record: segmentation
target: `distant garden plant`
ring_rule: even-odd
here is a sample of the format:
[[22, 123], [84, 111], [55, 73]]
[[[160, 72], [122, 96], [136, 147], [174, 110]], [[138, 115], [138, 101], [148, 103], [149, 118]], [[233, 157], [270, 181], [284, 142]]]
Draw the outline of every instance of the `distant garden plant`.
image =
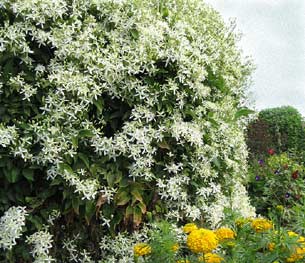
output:
[[304, 166], [288, 156], [286, 153], [278, 154], [273, 149], [269, 149], [268, 157], [262, 159], [254, 160], [250, 169], [249, 188], [249, 195], [251, 196], [252, 204], [256, 207], [257, 213], [267, 216], [270, 209], [274, 211], [277, 206], [282, 206], [286, 213], [285, 220], [287, 221], [291, 215], [290, 209], [296, 204], [302, 204], [305, 191], [304, 181], [305, 179], [305, 173]]
[[[207, 222], [214, 228], [223, 218], [225, 208], [233, 208], [245, 217], [254, 215], [254, 208], [250, 205], [244, 184], [247, 172], [247, 151], [243, 134], [249, 112], [244, 106], [245, 92], [252, 66], [248, 60], [243, 58], [236, 44], [238, 37], [234, 31], [234, 24], [225, 25], [218, 13], [199, 0], [181, 1], [141, 0], [60, 0], [5, 0], [0, 3], [0, 205], [1, 220], [0, 258], [6, 262], [50, 262], [54, 259], [60, 262], [128, 262], [134, 256], [133, 244], [145, 239], [145, 232], [137, 232], [145, 222], [163, 218], [181, 223], [194, 220]], [[145, 253], [150, 250], [143, 246], [134, 253]], [[139, 234], [124, 235], [134, 232]]]
[[294, 153], [299, 160], [304, 161], [305, 157], [304, 151], [305, 145], [305, 124], [304, 119], [297, 109], [289, 106], [266, 109], [259, 112], [258, 118], [249, 125], [247, 142], [251, 154], [255, 156], [264, 155], [270, 147], [274, 149], [279, 153], [286, 152]]

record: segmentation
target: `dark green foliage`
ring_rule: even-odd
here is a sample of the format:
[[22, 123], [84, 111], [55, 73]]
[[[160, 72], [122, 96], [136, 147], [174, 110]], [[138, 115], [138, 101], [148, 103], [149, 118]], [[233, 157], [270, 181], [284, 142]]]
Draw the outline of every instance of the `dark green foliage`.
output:
[[266, 154], [268, 149], [272, 148], [279, 152], [293, 152], [300, 155], [297, 157], [304, 157], [305, 141], [305, 135], [304, 120], [300, 113], [294, 108], [290, 106], [284, 106], [282, 107], [274, 108], [262, 110], [259, 114], [258, 119], [251, 124], [250, 125], [248, 131], [248, 145], [252, 154], [257, 155]]

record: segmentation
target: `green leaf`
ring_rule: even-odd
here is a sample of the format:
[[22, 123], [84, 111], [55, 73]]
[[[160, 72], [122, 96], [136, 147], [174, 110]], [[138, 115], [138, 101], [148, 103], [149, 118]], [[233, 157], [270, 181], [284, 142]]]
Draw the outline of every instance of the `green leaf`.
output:
[[241, 118], [241, 117], [245, 117], [255, 113], [256, 112], [252, 110], [247, 108], [242, 108], [238, 110], [235, 114], [235, 115], [234, 119], [237, 120]]
[[36, 208], [40, 206], [44, 203], [44, 200], [41, 199], [36, 197], [25, 197], [25, 202], [26, 200], [27, 206], [28, 206], [32, 208]]
[[79, 160], [80, 158], [86, 166], [88, 170], [89, 169], [90, 169], [89, 159], [88, 158], [85, 154], [81, 153], [78, 153]]
[[71, 142], [72, 140], [72, 144], [76, 149], [78, 146], [78, 138], [76, 137], [72, 137]]
[[59, 185], [63, 182], [63, 179], [61, 177], [57, 177], [55, 178], [51, 181], [50, 186], [54, 186]]
[[133, 217], [133, 221], [134, 225], [138, 226], [141, 223], [142, 219], [142, 213], [141, 209], [137, 206], [135, 208], [134, 206]]
[[131, 194], [137, 201], [142, 202], [143, 202], [143, 199], [140, 193], [137, 189], [133, 189], [131, 192]]
[[128, 192], [126, 191], [122, 191], [118, 192], [118, 193], [116, 197], [116, 203], [118, 206], [122, 206], [126, 204], [130, 201], [131, 198]]
[[79, 139], [80, 138], [87, 137], [89, 138], [94, 136], [93, 132], [89, 130], [83, 129], [84, 130], [80, 130], [78, 134]]
[[216, 157], [215, 156], [212, 160], [212, 162], [219, 170], [221, 167], [221, 165], [219, 159]]
[[68, 164], [64, 163], [60, 163], [59, 165], [59, 169], [62, 171], [66, 171], [72, 174], [75, 172], [73, 170]]
[[147, 218], [149, 222], [152, 222], [153, 218], [152, 220], [152, 213], [151, 212], [147, 212], [146, 215]]
[[146, 209], [147, 209], [145, 204], [142, 202], [138, 203], [137, 205], [141, 210], [142, 214], [145, 214], [146, 213]]
[[133, 215], [133, 207], [131, 206], [127, 206], [125, 212], [125, 218], [127, 218]]
[[4, 172], [7, 179], [10, 183], [16, 183], [20, 177], [20, 169], [16, 168], [17, 167], [13, 167], [9, 170], [5, 169]]
[[134, 40], [137, 40], [139, 37], [139, 31], [136, 29], [131, 29], [130, 31], [132, 36]]
[[110, 120], [118, 118], [123, 116], [124, 112], [123, 112], [120, 110], [117, 111], [111, 114], [109, 118]]
[[78, 216], [79, 214], [80, 199], [77, 197], [76, 197], [72, 199], [72, 207], [74, 211]]
[[22, 170], [22, 175], [29, 181], [33, 182], [34, 180], [34, 170], [30, 169], [31, 168], [27, 168]]
[[43, 224], [42, 219], [38, 216], [29, 215], [27, 218], [27, 220], [31, 222], [35, 227], [38, 231], [39, 230], [42, 228]]
[[85, 216], [88, 226], [92, 217], [95, 213], [96, 205], [95, 207], [95, 202], [91, 201], [87, 201], [85, 207]]
[[94, 100], [93, 102], [94, 104], [97, 108], [99, 113], [102, 113], [104, 106], [104, 102], [102, 98], [97, 99], [99, 100]]
[[115, 185], [113, 184], [119, 183], [121, 181], [122, 177], [122, 173], [118, 171], [112, 171], [108, 172], [105, 176], [105, 177], [109, 186], [112, 187]]
[[129, 182], [127, 178], [123, 178], [121, 179], [119, 184], [121, 188], [128, 187], [129, 186]]

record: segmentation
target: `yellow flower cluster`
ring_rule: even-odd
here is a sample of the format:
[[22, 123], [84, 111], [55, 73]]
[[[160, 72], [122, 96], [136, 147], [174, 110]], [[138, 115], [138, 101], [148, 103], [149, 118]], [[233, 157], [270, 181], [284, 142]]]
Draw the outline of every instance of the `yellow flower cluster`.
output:
[[179, 244], [177, 243], [173, 245], [171, 249], [173, 249], [171, 250], [175, 252], [179, 250]]
[[294, 262], [298, 260], [303, 259], [305, 255], [305, 247], [299, 247], [297, 248], [296, 248], [294, 253], [288, 258], [287, 257], [287, 262]]
[[151, 253], [151, 248], [148, 244], [144, 243], [139, 243], [134, 246], [134, 254], [136, 257], [143, 256], [147, 255]]
[[199, 262], [212, 263], [220, 263], [224, 261], [224, 259], [218, 255], [213, 253], [208, 253], [203, 256], [199, 257]]
[[271, 221], [263, 218], [256, 218], [252, 220], [251, 223], [252, 228], [257, 232], [263, 232], [273, 228], [273, 225]]
[[273, 251], [275, 247], [275, 243], [273, 242], [269, 243], [267, 246], [269, 251]]
[[188, 234], [195, 230], [196, 230], [199, 228], [195, 225], [197, 224], [191, 223], [187, 223], [189, 224], [186, 224], [183, 228], [184, 233], [187, 233]]
[[288, 235], [291, 237], [299, 237], [297, 241], [300, 245], [300, 246], [296, 248], [294, 252], [286, 261], [290, 263], [290, 262], [294, 262], [304, 258], [305, 254], [305, 238], [292, 231], [288, 231]]
[[185, 259], [176, 261], [176, 263], [190, 263], [190, 261], [188, 260], [183, 260]]
[[219, 242], [222, 242], [227, 240], [234, 239], [236, 235], [234, 231], [229, 228], [220, 228], [214, 231], [214, 232], [216, 235]]
[[198, 228], [200, 229], [194, 230], [188, 235], [187, 240], [187, 245], [192, 252], [197, 253], [208, 253], [215, 249], [218, 245], [218, 241], [216, 235], [213, 231], [206, 229], [202, 228]]
[[[297, 242], [298, 244], [299, 242], [299, 246], [294, 249], [294, 253], [290, 255], [290, 257], [286, 259], [286, 262], [295, 262], [299, 260], [304, 258], [305, 254], [305, 238], [296, 233], [292, 231], [289, 231], [287, 232], [289, 237], [298, 237]], [[275, 243], [273, 242], [272, 242], [267, 245], [269, 251], [273, 251], [275, 247]]]

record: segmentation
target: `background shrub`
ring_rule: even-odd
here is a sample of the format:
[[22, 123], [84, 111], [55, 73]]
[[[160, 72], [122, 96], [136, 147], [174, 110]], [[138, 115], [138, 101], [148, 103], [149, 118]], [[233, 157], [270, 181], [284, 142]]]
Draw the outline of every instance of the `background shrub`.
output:
[[259, 114], [258, 119], [251, 124], [248, 129], [248, 145], [251, 153], [255, 155], [266, 154], [268, 149], [272, 148], [279, 152], [294, 152], [300, 156], [297, 156], [303, 158], [304, 154], [305, 138], [304, 120], [300, 113], [294, 108], [290, 106], [285, 106], [283, 107], [273, 108], [262, 110]]
[[[12, 262], [30, 261], [33, 257], [40, 260], [50, 255], [60, 261], [87, 261], [100, 258], [105, 262], [128, 261], [133, 252], [121, 255], [122, 247], [108, 258], [107, 252], [116, 241], [129, 244], [118, 232], [137, 230], [143, 222], [164, 217], [178, 221], [194, 220], [206, 221], [215, 226], [222, 218], [224, 207], [231, 207], [246, 216], [255, 213], [249, 203], [244, 185], [247, 153], [243, 131], [245, 124], [244, 118], [249, 112], [243, 108], [244, 92], [252, 66], [244, 59], [236, 46], [237, 36], [233, 33], [234, 25], [225, 26], [218, 14], [200, 1], [132, 1], [88, 1], [6, 0], [0, 4], [0, 147], [0, 213], [13, 206], [24, 206], [29, 213], [24, 231], [33, 238], [20, 239], [12, 254], [0, 252], [1, 257]], [[40, 255], [34, 251], [48, 243]]]

